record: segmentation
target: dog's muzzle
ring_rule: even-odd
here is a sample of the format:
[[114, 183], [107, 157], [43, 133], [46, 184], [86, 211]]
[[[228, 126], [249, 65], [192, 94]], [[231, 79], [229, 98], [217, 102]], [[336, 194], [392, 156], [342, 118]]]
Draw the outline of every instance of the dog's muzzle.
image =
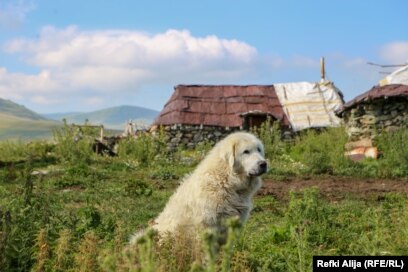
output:
[[259, 161], [257, 166], [258, 166], [256, 170], [254, 171], [249, 172], [250, 176], [259, 176], [267, 172], [267, 165], [266, 161]]

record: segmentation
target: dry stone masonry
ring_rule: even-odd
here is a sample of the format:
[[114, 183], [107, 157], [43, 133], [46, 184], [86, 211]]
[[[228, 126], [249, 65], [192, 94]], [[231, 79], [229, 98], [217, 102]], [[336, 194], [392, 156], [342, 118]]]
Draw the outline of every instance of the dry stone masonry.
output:
[[373, 139], [379, 131], [393, 131], [401, 127], [408, 125], [408, 97], [395, 97], [389, 98], [383, 97], [367, 102], [359, 104], [352, 108], [345, 111], [343, 115], [345, 126], [349, 136], [349, 141], [356, 141], [364, 139]]
[[216, 143], [217, 142], [231, 133], [240, 129], [238, 128], [221, 127], [213, 126], [206, 126], [186, 125], [177, 124], [170, 126], [164, 126], [164, 130], [168, 139], [168, 149], [175, 149], [179, 146], [182, 145], [188, 148], [194, 148], [198, 144], [208, 142]]
[[349, 137], [349, 147], [367, 146], [367, 143], [372, 143], [372, 140], [382, 131], [393, 131], [408, 125], [408, 85], [400, 84], [389, 84], [382, 86], [375, 86], [370, 90], [360, 95], [343, 105], [343, 108], [338, 112], [336, 112], [338, 116], [342, 117]]

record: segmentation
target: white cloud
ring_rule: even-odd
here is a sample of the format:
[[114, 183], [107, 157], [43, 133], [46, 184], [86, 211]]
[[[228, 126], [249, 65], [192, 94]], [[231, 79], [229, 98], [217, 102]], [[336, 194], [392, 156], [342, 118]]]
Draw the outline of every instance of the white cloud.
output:
[[408, 63], [408, 41], [398, 41], [400, 42], [395, 42], [387, 44], [380, 48], [379, 54], [382, 59], [390, 64], [401, 64]]
[[256, 49], [245, 43], [235, 40], [229, 40], [221, 39], [215, 36], [209, 36], [202, 38], [192, 36], [188, 31], [171, 30], [153, 35], [146, 33], [134, 31], [109, 30], [103, 31], [81, 31], [75, 27], [71, 27], [61, 30], [50, 27], [44, 27], [38, 40], [17, 39], [8, 43], [5, 48], [8, 53], [25, 53], [30, 64], [42, 67], [66, 67], [103, 66], [145, 69], [167, 66], [172, 66], [177, 63], [195, 67], [201, 67], [207, 65], [211, 62], [218, 64], [225, 61], [229, 62], [250, 63], [257, 54]]
[[160, 82], [174, 85], [182, 81], [193, 79], [204, 81], [209, 78], [214, 79], [220, 79], [228, 75], [233, 78], [238, 78], [248, 71], [248, 67], [256, 62], [258, 54], [255, 48], [241, 41], [221, 39], [215, 36], [196, 37], [186, 30], [169, 30], [163, 33], [153, 34], [135, 31], [119, 30], [89, 31], [82, 31], [74, 26], [63, 29], [59, 29], [52, 27], [43, 27], [38, 39], [17, 39], [9, 41], [4, 47], [4, 51], [9, 54], [18, 54], [28, 64], [38, 68], [41, 72], [33, 75], [18, 73], [11, 73], [4, 69], [0, 70], [0, 96], [4, 97], [33, 95], [32, 102], [44, 104], [44, 96], [40, 99], [34, 99], [35, 95], [42, 95], [47, 94], [51, 101], [61, 101], [55, 97], [68, 97], [73, 95], [98, 94], [106, 94], [114, 92], [118, 95], [137, 91], [141, 85]]
[[24, 21], [27, 14], [35, 8], [35, 4], [31, 1], [17, 0], [2, 0], [0, 3], [0, 28], [7, 29], [15, 29], [19, 28]]
[[[318, 81], [320, 77], [319, 60], [309, 56], [295, 55], [284, 58], [278, 54], [260, 55], [256, 48], [242, 41], [226, 39], [211, 35], [203, 37], [196, 37], [186, 30], [169, 30], [162, 33], [148, 33], [139, 31], [117, 30], [84, 31], [74, 26], [61, 29], [50, 26], [43, 28], [36, 39], [14, 39], [2, 46], [5, 53], [15, 55], [40, 72], [34, 74], [11, 72], [0, 66], [0, 97], [19, 101], [24, 104], [29, 104], [38, 111], [45, 112], [49, 109], [65, 110], [104, 107], [112, 103], [130, 103], [139, 89], [148, 90], [153, 89], [158, 90], [157, 86], [166, 86], [162, 93], [157, 95], [160, 104], [165, 102], [173, 86], [180, 83], [187, 84], [193, 83], [240, 84], [244, 82], [248, 84], [299, 81]], [[326, 69], [328, 78], [336, 83], [343, 83], [346, 95], [353, 97], [353, 93], [362, 91], [377, 83], [380, 76], [375, 68], [367, 65], [365, 57], [351, 57], [338, 52], [326, 56]], [[385, 60], [393, 63], [408, 60], [408, 42], [395, 42], [383, 46], [378, 55]]]

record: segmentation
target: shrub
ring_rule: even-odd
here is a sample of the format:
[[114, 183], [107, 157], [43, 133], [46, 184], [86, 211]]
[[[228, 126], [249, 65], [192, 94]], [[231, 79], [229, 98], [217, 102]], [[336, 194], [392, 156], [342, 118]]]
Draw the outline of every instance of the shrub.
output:
[[[29, 160], [22, 174], [18, 181], [22, 184], [14, 198], [5, 208], [7, 217], [5, 219], [6, 225], [0, 225], [0, 231], [6, 234], [5, 246], [5, 263], [9, 270], [7, 271], [26, 271], [30, 269], [35, 261], [32, 257], [32, 250], [36, 244], [45, 244], [45, 232], [39, 230], [44, 226], [48, 225], [52, 230], [54, 226], [55, 214], [57, 209], [57, 205], [51, 203], [49, 197], [41, 189], [42, 184], [38, 181], [39, 193], [34, 192], [34, 182], [38, 182], [36, 178], [30, 174], [32, 170]], [[38, 260], [37, 267], [44, 267], [46, 260]], [[38, 252], [40, 258], [46, 258], [46, 252]]]
[[394, 132], [385, 132], [380, 135], [377, 139], [378, 148], [382, 153], [382, 158], [379, 160], [380, 166], [379, 165], [380, 176], [403, 177], [408, 175], [408, 128], [403, 128], [405, 129], [400, 129]]
[[96, 134], [95, 129], [91, 129], [68, 126], [64, 119], [64, 126], [61, 128], [57, 128], [53, 130], [54, 135], [54, 139], [56, 143], [55, 153], [59, 160], [65, 163], [72, 164], [82, 163], [89, 164], [91, 161], [93, 155], [92, 146], [95, 140]]
[[54, 151], [55, 145], [48, 142], [42, 141], [33, 141], [27, 145], [27, 152], [26, 154], [37, 160], [39, 160], [45, 162], [53, 162], [53, 158], [50, 154]]
[[6, 141], [0, 142], [0, 160], [3, 161], [15, 161], [25, 159], [25, 158], [27, 154], [27, 147], [26, 143], [25, 143], [20, 140], [16, 141]]
[[336, 175], [352, 173], [354, 165], [353, 162], [344, 156], [344, 146], [347, 141], [347, 136], [343, 127], [338, 128], [330, 128], [321, 132], [317, 132], [314, 130], [309, 130], [300, 134], [297, 138], [293, 146], [290, 147], [290, 153], [291, 157], [307, 166], [310, 173], [313, 174], [336, 174]]
[[153, 192], [152, 188], [146, 182], [139, 180], [128, 180], [126, 183], [125, 192], [126, 190], [126, 195], [131, 196], [150, 196]]
[[156, 156], [166, 156], [166, 146], [164, 137], [164, 133], [159, 133], [159, 135], [153, 135], [142, 133], [136, 138], [130, 137], [121, 141], [118, 148], [118, 154], [120, 158], [125, 159], [136, 159], [142, 166], [146, 166], [150, 164], [155, 160]]
[[251, 131], [257, 135], [264, 145], [266, 157], [271, 161], [278, 159], [281, 155], [285, 153], [286, 144], [282, 141], [281, 136], [281, 131], [279, 127], [279, 124], [275, 122], [272, 125], [269, 117], [259, 128], [255, 128]]

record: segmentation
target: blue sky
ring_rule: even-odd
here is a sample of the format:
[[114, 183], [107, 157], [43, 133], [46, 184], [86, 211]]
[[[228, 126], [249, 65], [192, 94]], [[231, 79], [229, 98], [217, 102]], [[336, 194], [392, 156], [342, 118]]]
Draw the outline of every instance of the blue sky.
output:
[[367, 65], [369, 61], [383, 64], [408, 63], [408, 1], [402, 0], [386, 1], [377, 0], [369, 1], [239, 1], [125, 1], [89, 0], [85, 1], [39, 0], [0, 0], [0, 97], [10, 99], [41, 113], [73, 111], [89, 111], [116, 105], [138, 105], [160, 110], [170, 96], [176, 84], [268, 84], [299, 81], [319, 81], [319, 57], [325, 56], [327, 75], [342, 91], [348, 100], [374, 86], [383, 75], [378, 72], [393, 71]]

